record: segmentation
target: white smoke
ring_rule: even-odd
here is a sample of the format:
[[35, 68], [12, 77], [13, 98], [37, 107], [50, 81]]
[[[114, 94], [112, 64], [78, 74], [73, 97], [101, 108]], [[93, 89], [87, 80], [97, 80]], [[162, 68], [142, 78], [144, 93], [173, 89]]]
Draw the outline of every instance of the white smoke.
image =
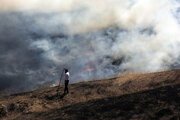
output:
[[[92, 30], [105, 28], [111, 25], [117, 25], [121, 28], [130, 29], [132, 29], [136, 27], [140, 27], [151, 26], [152, 22], [153, 22], [158, 11], [165, 7], [171, 7], [166, 9], [171, 9], [172, 0], [170, 3], [168, 0], [159, 0], [158, 2], [155, 0], [97, 0], [90, 0], [92, 1], [84, 0], [65, 0], [67, 1], [61, 0], [45, 0], [47, 1], [41, 0], [33, 0], [29, 1], [21, 0], [1, 0], [0, 3], [0, 9], [3, 11], [25, 11], [42, 12], [51, 13], [55, 12], [56, 13], [69, 12], [69, 14], [66, 14], [54, 17], [49, 20], [51, 22], [58, 22], [58, 20], [62, 21], [69, 27], [69, 31], [74, 32], [72, 33], [82, 32], [86, 32]], [[173, 6], [174, 8], [174, 3]]]
[[[73, 74], [72, 78], [73, 82], [77, 82], [80, 79], [101, 78], [113, 75], [121, 71], [150, 72], [164, 69], [168, 69], [175, 64], [179, 64], [180, 50], [179, 46], [180, 44], [180, 17], [179, 13], [180, 3], [176, 0], [95, 0], [34, 0], [0, 0], [0, 9], [1, 13], [9, 13], [13, 14], [12, 20], [16, 21], [17, 23], [22, 24], [20, 28], [26, 27], [25, 32], [20, 34], [28, 34], [24, 39], [29, 42], [28, 49], [36, 51], [42, 50], [40, 57], [41, 64], [37, 70], [27, 69], [27, 72], [29, 76], [29, 80], [38, 79], [45, 79], [40, 82], [48, 81], [49, 79], [58, 80], [58, 70], [63, 66], [68, 67]], [[9, 26], [5, 19], [1, 24]], [[19, 17], [13, 17], [18, 13], [20, 13]], [[14, 26], [19, 28], [19, 25], [13, 24]], [[14, 33], [12, 28], [10, 33]], [[24, 70], [15, 69], [22, 72]], [[7, 69], [6, 73], [10, 73]], [[3, 31], [0, 35], [3, 36]], [[0, 28], [2, 32], [4, 29]], [[15, 32], [21, 32], [20, 30]]]
[[[49, 20], [45, 19], [42, 23], [49, 25], [54, 26], [53, 24], [58, 25], [59, 23], [63, 24], [68, 27], [68, 32], [75, 34], [85, 32], [90, 32], [105, 28], [109, 26], [117, 26], [119, 29], [128, 30], [124, 32], [120, 31], [115, 39], [116, 39], [112, 46], [105, 40], [104, 36], [96, 34], [95, 36], [98, 37], [93, 40], [87, 37], [87, 38], [95, 49], [90, 57], [91, 59], [95, 59], [102, 56], [107, 55], [107, 53], [115, 53], [115, 56], [121, 57], [124, 56], [128, 57], [124, 63], [120, 65], [120, 69], [125, 69], [142, 72], [143, 71], [156, 71], [160, 69], [166, 69], [178, 59], [179, 55], [179, 50], [178, 46], [180, 41], [180, 27], [177, 18], [174, 16], [180, 14], [175, 12], [179, 6], [178, 2], [174, 1], [162, 0], [158, 1], [154, 0], [123, 0], [103, 1], [101, 0], [96, 2], [94, 1], [75, 1], [78, 3], [77, 12], [65, 12], [64, 14], [58, 15]], [[67, 60], [74, 59], [74, 56], [78, 56], [77, 54], [82, 53], [78, 49], [78, 44], [74, 49], [72, 54], [64, 58]], [[49, 58], [57, 61], [61, 59], [56, 57], [56, 50], [54, 50]], [[73, 3], [73, 1], [67, 2], [68, 10], [73, 10], [75, 9], [70, 7]], [[77, 45], [72, 43], [68, 43], [69, 48], [72, 44], [72, 46]], [[61, 8], [57, 8], [56, 11], [62, 10]], [[52, 11], [51, 7], [46, 9]], [[36, 7], [31, 9], [37, 9]], [[82, 58], [85, 56], [79, 56]], [[149, 31], [152, 33], [147, 33]]]

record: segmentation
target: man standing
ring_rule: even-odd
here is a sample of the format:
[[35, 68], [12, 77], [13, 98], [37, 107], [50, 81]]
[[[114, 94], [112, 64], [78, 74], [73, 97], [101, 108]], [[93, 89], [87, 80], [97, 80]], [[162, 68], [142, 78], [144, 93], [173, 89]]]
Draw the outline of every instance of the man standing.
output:
[[65, 85], [64, 94], [66, 94], [66, 92], [69, 93], [68, 89], [69, 79], [69, 74], [68, 69], [64, 68], [65, 72]]

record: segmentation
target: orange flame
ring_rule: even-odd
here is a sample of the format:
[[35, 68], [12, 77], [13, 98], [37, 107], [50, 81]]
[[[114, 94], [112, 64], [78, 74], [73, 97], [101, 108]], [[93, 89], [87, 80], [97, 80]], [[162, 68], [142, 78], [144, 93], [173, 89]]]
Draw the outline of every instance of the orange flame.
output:
[[81, 71], [79, 71], [79, 72], [75, 74], [75, 76], [79, 76], [83, 73], [93, 71], [95, 70], [95, 68], [89, 65], [88, 64], [85, 68], [85, 70]]
[[87, 71], [92, 71], [96, 69], [94, 68], [89, 65], [87, 67]]

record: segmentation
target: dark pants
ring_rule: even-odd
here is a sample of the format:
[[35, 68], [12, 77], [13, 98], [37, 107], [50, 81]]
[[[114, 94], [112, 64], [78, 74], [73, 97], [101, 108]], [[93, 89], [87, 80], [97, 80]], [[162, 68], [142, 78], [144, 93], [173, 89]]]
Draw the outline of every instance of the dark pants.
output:
[[66, 93], [70, 92], [68, 90], [68, 86], [69, 80], [65, 80], [65, 86], [64, 93], [68, 92]]

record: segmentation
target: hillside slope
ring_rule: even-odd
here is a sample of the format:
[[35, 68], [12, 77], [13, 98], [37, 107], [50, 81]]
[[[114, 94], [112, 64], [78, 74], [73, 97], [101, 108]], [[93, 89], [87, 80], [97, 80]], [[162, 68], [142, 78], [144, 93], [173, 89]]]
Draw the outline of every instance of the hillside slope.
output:
[[58, 91], [57, 87], [40, 90], [32, 91], [33, 92], [22, 93], [0, 98], [0, 117], [5, 120], [12, 119], [24, 120], [25, 119], [39, 120], [44, 119], [50, 120], [51, 119], [55, 119], [59, 120], [64, 119], [104, 119], [143, 119], [162, 119], [162, 120], [166, 119], [179, 120], [180, 118], [180, 70], [171, 70], [169, 71], [162, 72], [143, 74], [129, 74], [123, 75], [117, 78], [79, 83], [69, 85], [70, 93], [66, 95], [63, 94], [63, 84]]

